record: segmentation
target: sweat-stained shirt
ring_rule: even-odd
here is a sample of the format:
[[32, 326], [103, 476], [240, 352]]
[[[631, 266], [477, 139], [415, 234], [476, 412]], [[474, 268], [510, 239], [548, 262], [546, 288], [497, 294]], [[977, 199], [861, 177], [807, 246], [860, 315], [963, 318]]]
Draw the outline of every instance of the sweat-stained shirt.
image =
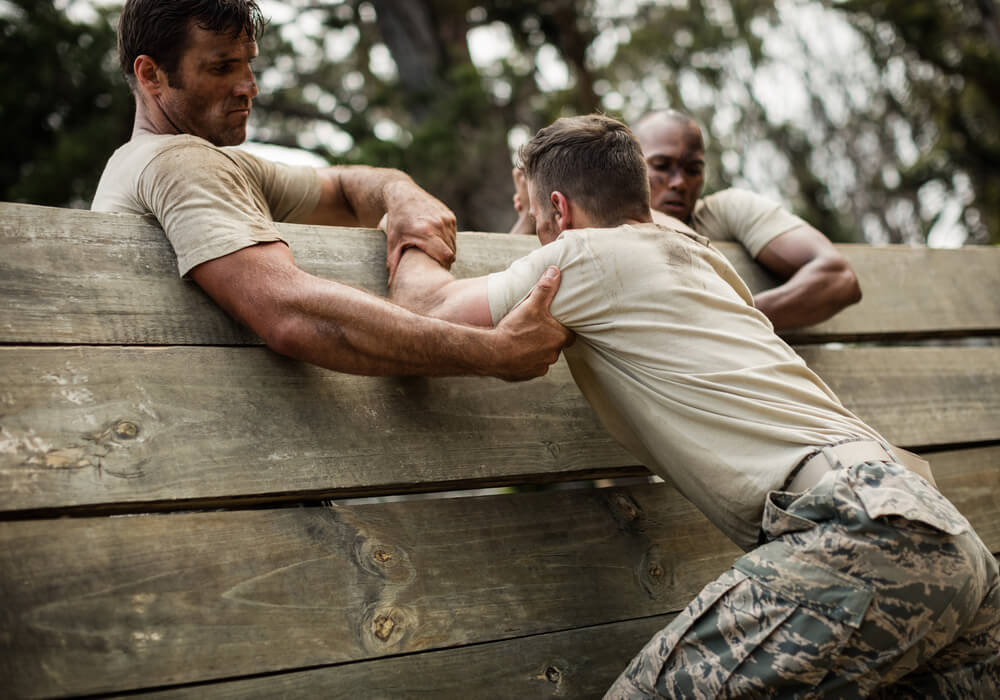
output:
[[551, 307], [552, 316], [577, 333], [577, 342], [564, 352], [575, 380], [609, 432], [645, 466], [673, 484], [729, 537], [746, 550], [756, 547], [766, 493], [782, 487], [791, 471], [813, 448], [849, 438], [882, 439], [845, 408], [823, 381], [774, 332], [769, 320], [753, 306], [751, 294], [728, 261], [703, 238], [678, 222], [675, 227], [651, 224], [564, 231], [558, 239], [488, 277], [488, 299], [493, 322], [497, 323], [529, 293], [547, 266], [556, 265], [563, 271], [560, 287]]
[[180, 275], [184, 276], [197, 265], [258, 243], [282, 240], [274, 225], [275, 221], [298, 222], [309, 216], [316, 208], [320, 195], [319, 177], [315, 168], [288, 166], [265, 160], [235, 148], [220, 148], [201, 138], [190, 135], [144, 135], [135, 137], [116, 151], [109, 160], [102, 175], [91, 207], [93, 211], [151, 214], [159, 221], [175, 251]]

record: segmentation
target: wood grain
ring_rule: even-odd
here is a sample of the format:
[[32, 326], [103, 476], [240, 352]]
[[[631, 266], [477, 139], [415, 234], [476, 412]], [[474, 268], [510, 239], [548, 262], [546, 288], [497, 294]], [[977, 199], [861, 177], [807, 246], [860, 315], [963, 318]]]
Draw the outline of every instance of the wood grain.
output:
[[437, 700], [467, 700], [471, 698], [526, 700], [551, 698], [600, 699], [610, 685], [649, 638], [669, 623], [673, 615], [663, 615], [642, 619], [455, 649], [443, 650], [232, 681], [190, 686], [140, 695], [151, 700], [180, 700], [193, 699], [218, 700], [269, 700], [278, 697], [288, 700], [311, 700], [320, 697], [330, 700], [356, 700], [360, 698], [399, 698]]
[[98, 693], [265, 673], [520, 637], [677, 611], [736, 557], [739, 551], [669, 486], [648, 486], [636, 489], [595, 489], [345, 506], [10, 522], [0, 522], [0, 675], [14, 697]]
[[[260, 341], [227, 317], [194, 284], [177, 279], [175, 257], [156, 222], [147, 217], [0, 203], [0, 299], [0, 343], [175, 344], [254, 344]], [[883, 248], [855, 245], [840, 247], [856, 268], [865, 294], [864, 301], [823, 324], [787, 335], [793, 341], [911, 336], [1000, 333], [1000, 295], [985, 292], [1000, 287], [1000, 247], [935, 250], [895, 246]], [[385, 291], [384, 237], [373, 230], [280, 224], [279, 229], [287, 239], [299, 265], [311, 273], [381, 294]], [[454, 271], [459, 276], [481, 275], [502, 268], [539, 245], [532, 237], [464, 232], [460, 237], [460, 255]], [[735, 244], [718, 245], [757, 292], [776, 283]]]
[[[507, 483], [534, 478], [561, 480], [637, 463], [605, 433], [561, 362], [545, 378], [518, 385], [476, 378], [443, 380], [352, 377], [287, 360], [262, 348], [0, 347], [0, 510], [51, 508], [83, 504], [134, 503], [272, 495], [333, 496], [368, 492], [385, 493]], [[855, 412], [900, 446], [946, 445], [1000, 439], [1000, 348], [816, 348], [805, 353], [809, 362]]]

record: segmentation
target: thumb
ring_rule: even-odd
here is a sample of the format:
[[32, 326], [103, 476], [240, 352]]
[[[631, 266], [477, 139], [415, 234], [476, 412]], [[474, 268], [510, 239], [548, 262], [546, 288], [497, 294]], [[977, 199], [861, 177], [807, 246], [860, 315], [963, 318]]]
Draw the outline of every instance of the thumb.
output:
[[560, 271], [558, 267], [550, 266], [545, 271], [537, 283], [531, 295], [531, 301], [542, 306], [547, 311], [559, 288], [560, 284]]

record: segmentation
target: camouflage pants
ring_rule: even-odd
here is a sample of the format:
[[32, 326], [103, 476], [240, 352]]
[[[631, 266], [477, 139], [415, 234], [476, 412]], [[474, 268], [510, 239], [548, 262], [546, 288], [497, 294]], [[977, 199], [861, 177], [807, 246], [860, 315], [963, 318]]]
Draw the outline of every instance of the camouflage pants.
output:
[[765, 543], [737, 561], [730, 570], [704, 588], [696, 600], [643, 648], [609, 690], [604, 698], [677, 698], [793, 697], [798, 698], [1000, 698], [1000, 582], [996, 560], [954, 507], [922, 479], [894, 463], [869, 462], [828, 472], [818, 484], [802, 494], [769, 493], [763, 520]]

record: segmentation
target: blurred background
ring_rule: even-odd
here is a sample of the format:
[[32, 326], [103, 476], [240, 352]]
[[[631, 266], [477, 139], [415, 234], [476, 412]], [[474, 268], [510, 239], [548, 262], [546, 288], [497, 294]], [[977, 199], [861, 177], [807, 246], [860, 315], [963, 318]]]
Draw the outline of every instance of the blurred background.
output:
[[[248, 149], [293, 162], [390, 166], [402, 169], [455, 210], [461, 230], [504, 231], [513, 223], [511, 165], [517, 147], [558, 116], [600, 111], [631, 121], [648, 110], [671, 107], [690, 112], [707, 129], [708, 193], [729, 186], [743, 186], [782, 202], [836, 241], [949, 245], [1000, 242], [1000, 22], [994, 0], [506, 0], [261, 0], [269, 25], [261, 38], [257, 74], [260, 92], [251, 121]], [[121, 0], [0, 0], [0, 122], [6, 142], [0, 169], [0, 200], [87, 208], [106, 158], [129, 137], [134, 105], [116, 65], [115, 30]]]

